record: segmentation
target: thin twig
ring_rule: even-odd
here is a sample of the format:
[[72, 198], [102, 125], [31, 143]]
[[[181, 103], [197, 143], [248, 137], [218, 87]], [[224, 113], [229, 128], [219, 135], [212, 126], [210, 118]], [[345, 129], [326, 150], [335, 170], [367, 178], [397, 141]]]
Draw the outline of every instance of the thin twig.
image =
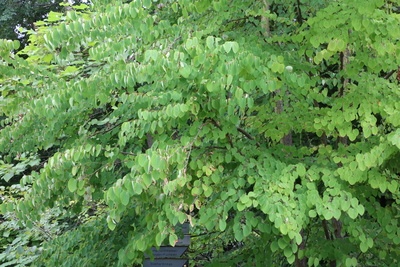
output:
[[255, 140], [254, 137], [247, 132], [243, 129], [239, 127], [237, 127], [237, 130], [244, 135], [249, 139], [251, 140]]
[[391, 71], [384, 76], [383, 78], [385, 79], [389, 79], [397, 70], [393, 70]]

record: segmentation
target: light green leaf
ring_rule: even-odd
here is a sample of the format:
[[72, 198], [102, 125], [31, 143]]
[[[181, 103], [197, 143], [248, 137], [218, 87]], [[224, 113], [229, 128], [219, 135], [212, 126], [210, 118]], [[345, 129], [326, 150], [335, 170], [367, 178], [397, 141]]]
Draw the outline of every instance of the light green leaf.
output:
[[243, 228], [243, 236], [246, 237], [250, 235], [252, 231], [252, 226], [248, 223], [244, 225]]
[[77, 189], [77, 180], [73, 178], [70, 178], [68, 182], [68, 188], [70, 192], [75, 192]]
[[225, 231], [227, 225], [226, 220], [222, 219], [220, 219], [219, 222], [219, 227], [220, 231]]
[[213, 49], [214, 47], [214, 37], [212, 36], [208, 36], [206, 39], [206, 44], [209, 49]]
[[281, 63], [279, 63], [275, 61], [275, 62], [272, 63], [271, 68], [272, 71], [278, 73], [283, 73], [285, 68], [285, 65]]
[[288, 258], [287, 256], [287, 260], [289, 264], [292, 264], [295, 260], [295, 254], [292, 253]]
[[228, 41], [230, 42], [225, 42], [223, 45], [223, 47], [226, 53], [228, 53], [232, 50], [235, 53], [237, 53], [239, 49], [239, 46], [237, 42], [232, 42]]
[[148, 173], [142, 175], [142, 180], [145, 187], [149, 187], [150, 186], [152, 182], [152, 178], [151, 174], [146, 174]]
[[148, 166], [148, 156], [144, 154], [139, 154], [137, 157], [138, 164], [142, 167], [145, 168], [149, 167]]
[[109, 216], [107, 218], [107, 224], [109, 229], [113, 231], [116, 227], [116, 224], [114, 220]]
[[368, 244], [366, 242], [362, 242], [361, 244], [360, 242], [360, 248], [361, 252], [365, 253], [368, 249]]
[[62, 18], [64, 14], [62, 13], [50, 11], [47, 16], [47, 21], [50, 22], [56, 22], [60, 20], [62, 19], [60, 18]]
[[272, 242], [271, 243], [271, 250], [272, 252], [276, 252], [279, 248], [278, 242], [275, 240]]
[[152, 59], [154, 61], [156, 61], [159, 55], [159, 52], [156, 50], [146, 50], [145, 55], [145, 62], [151, 61], [149, 60]]
[[161, 246], [162, 243], [165, 238], [165, 236], [160, 232], [158, 232], [155, 239], [156, 240], [156, 244], [157, 246]]
[[121, 202], [124, 206], [127, 206], [129, 202], [130, 196], [129, 198], [129, 193], [127, 191], [123, 190], [122, 190], [119, 195]]
[[304, 165], [303, 164], [299, 164], [295, 167], [297, 167], [297, 172], [300, 177], [304, 177], [306, 173], [306, 170]]
[[144, 8], [148, 8], [147, 9], [151, 7], [152, 3], [152, 1], [150, 0], [142, 0], [142, 4]]
[[396, 130], [395, 132], [388, 135], [388, 141], [399, 148], [400, 150], [400, 130]]
[[175, 246], [176, 243], [178, 239], [178, 236], [176, 234], [172, 233], [169, 235], [169, 243], [171, 246]]
[[190, 67], [189, 66], [185, 66], [179, 69], [180, 76], [181, 74], [184, 78], [188, 78], [190, 75], [192, 71]]

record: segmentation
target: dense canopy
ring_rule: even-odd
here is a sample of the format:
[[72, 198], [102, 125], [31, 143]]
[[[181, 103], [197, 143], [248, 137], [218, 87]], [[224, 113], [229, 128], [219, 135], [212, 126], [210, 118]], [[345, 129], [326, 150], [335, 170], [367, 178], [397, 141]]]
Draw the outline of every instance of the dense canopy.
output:
[[192, 226], [191, 265], [199, 266], [398, 266], [400, 257], [399, 203], [400, 160], [400, 101], [399, 78], [400, 52], [399, 1], [366, 0], [308, 1], [203, 0], [127, 1], [96, 0], [91, 4], [78, 4], [59, 13], [53, 11], [29, 33], [29, 45], [17, 52], [19, 41], [0, 40], [0, 173], [4, 183], [1, 210], [4, 223], [18, 222], [19, 228], [39, 233], [20, 246], [35, 256], [26, 261], [36, 266], [91, 266], [129, 266], [142, 263], [145, 251], [167, 243], [173, 245], [178, 238], [174, 225], [188, 221]]

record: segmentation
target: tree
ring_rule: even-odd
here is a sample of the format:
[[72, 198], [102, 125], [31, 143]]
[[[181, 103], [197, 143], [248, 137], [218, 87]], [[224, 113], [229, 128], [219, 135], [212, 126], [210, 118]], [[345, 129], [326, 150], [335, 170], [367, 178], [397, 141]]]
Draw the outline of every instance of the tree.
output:
[[16, 39], [20, 40], [22, 44], [25, 44], [27, 40], [27, 37], [21, 33], [16, 32], [18, 27], [22, 27], [28, 29], [34, 29], [34, 22], [41, 20], [51, 11], [55, 12], [58, 11], [62, 11], [63, 7], [59, 5], [64, 1], [60, 0], [54, 1], [32, 0], [2, 0], [0, 8], [0, 21], [2, 25], [0, 32], [0, 38], [16, 40]]
[[[20, 183], [31, 188], [21, 201], [3, 203], [2, 212], [13, 212], [28, 226], [51, 207], [66, 207], [77, 214], [94, 209], [93, 223], [83, 222], [48, 244], [49, 252], [63, 249], [59, 239], [78, 244], [82, 237], [98, 231], [104, 219], [111, 231], [104, 234], [106, 242], [117, 236], [126, 236], [125, 242], [110, 242], [118, 253], [118, 263], [109, 255], [104, 258], [120, 266], [139, 264], [150, 247], [177, 241], [176, 224], [189, 220], [199, 237], [193, 241], [192, 257], [197, 264], [276, 266], [288, 265], [303, 266], [398, 266], [399, 252], [394, 246], [400, 243], [398, 227], [399, 198], [400, 94], [394, 73], [400, 64], [398, 41], [399, 31], [398, 1], [367, 0], [363, 2], [352, 0], [296, 2], [290, 1], [159, 1], [155, 3], [149, 0], [131, 2], [98, 0], [89, 9], [82, 5], [70, 11], [56, 23], [40, 26], [30, 37], [31, 44], [17, 54], [9, 52], [18, 48], [18, 42], [1, 41], [3, 110], [5, 117], [2, 122], [0, 145], [4, 163], [14, 169], [22, 153], [41, 159], [37, 169], [27, 169]], [[45, 253], [35, 261], [39, 265], [54, 261], [52, 253]], [[76, 258], [65, 255], [64, 266], [73, 266]], [[94, 240], [93, 251], [97, 249], [99, 240]], [[81, 246], [74, 256], [84, 254]]]

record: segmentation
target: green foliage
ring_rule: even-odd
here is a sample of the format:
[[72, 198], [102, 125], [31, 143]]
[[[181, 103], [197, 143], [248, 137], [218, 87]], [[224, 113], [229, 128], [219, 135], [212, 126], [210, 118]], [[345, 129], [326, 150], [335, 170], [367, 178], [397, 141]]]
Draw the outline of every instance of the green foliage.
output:
[[105, 218], [98, 218], [100, 219], [91, 220], [79, 226], [75, 229], [67, 232], [46, 243], [43, 248], [43, 252], [37, 260], [31, 266], [108, 266], [115, 266], [118, 260], [118, 250], [127, 243], [127, 237], [124, 232], [123, 227], [130, 227], [121, 223], [120, 227], [114, 231], [109, 230], [105, 222]]
[[[55, 21], [53, 16], [59, 12], [63, 12], [64, 6], [69, 6], [69, 4], [65, 5], [63, 0], [22, 0], [23, 1], [15, 0], [2, 0], [0, 8], [0, 22], [2, 26], [0, 29], [0, 39], [6, 39], [19, 40], [24, 47], [27, 43], [28, 37], [24, 31], [17, 31], [22, 28], [32, 30], [38, 25], [36, 23], [47, 16], [50, 22]], [[82, 1], [74, 1], [76, 4]]]
[[[268, 7], [261, 1], [133, 1], [129, 2], [98, 0], [92, 7], [80, 6], [64, 14], [51, 14], [30, 36], [31, 44], [16, 54], [12, 53], [19, 43], [0, 41], [2, 110], [4, 117], [0, 134], [0, 150], [3, 154], [2, 169], [15, 170], [13, 159], [24, 153], [42, 159], [39, 169], [26, 171], [20, 183], [31, 188], [22, 200], [2, 206], [3, 210], [13, 210], [20, 221], [38, 220], [51, 207], [71, 207], [71, 213], [80, 214], [88, 205], [105, 202], [106, 219], [101, 216], [47, 243], [44, 254], [34, 263], [38, 266], [50, 266], [63, 261], [66, 266], [98, 266], [99, 262], [124, 267], [142, 263], [144, 253], [154, 246], [174, 243], [178, 237], [174, 225], [188, 221], [193, 225], [193, 234], [202, 236], [193, 242], [192, 258], [211, 266], [254, 265], [341, 266], [398, 266], [399, 253], [395, 246], [400, 243], [399, 218], [400, 93], [395, 75], [390, 75], [400, 64], [398, 40], [400, 19], [392, 7], [400, 3], [369, 0], [362, 4], [356, 0], [322, 1], [293, 5], [293, 1], [272, 1]], [[105, 241], [110, 251], [101, 246]]]
[[6, 182], [10, 182], [8, 181], [13, 177], [21, 174], [29, 168], [37, 165], [41, 162], [40, 161], [36, 156], [32, 156], [32, 155], [28, 156], [24, 154], [22, 154], [17, 156], [14, 160], [18, 162], [14, 165], [12, 164], [8, 164], [1, 160], [0, 161], [0, 178]]
[[61, 221], [63, 217], [63, 212], [57, 208], [49, 210], [41, 217], [40, 221], [32, 221], [27, 214], [28, 219], [24, 222], [18, 219], [16, 215], [16, 211], [12, 209], [11, 203], [16, 201], [25, 195], [29, 188], [20, 186], [17, 184], [6, 188], [1, 187], [0, 191], [2, 198], [2, 217], [0, 217], [0, 233], [1, 237], [0, 248], [1, 248], [0, 259], [1, 266], [28, 266], [41, 254], [43, 241], [51, 239], [62, 231], [67, 226]]

